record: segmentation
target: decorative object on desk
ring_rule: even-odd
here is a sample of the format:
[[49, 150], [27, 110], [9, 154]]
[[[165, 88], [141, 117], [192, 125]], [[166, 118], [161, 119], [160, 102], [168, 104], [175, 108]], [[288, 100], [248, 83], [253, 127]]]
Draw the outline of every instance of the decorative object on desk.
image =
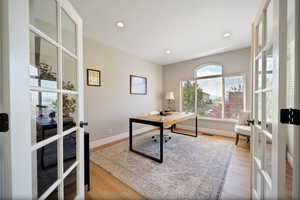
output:
[[87, 69], [87, 85], [90, 86], [101, 86], [101, 71], [92, 69]]
[[56, 113], [57, 112], [53, 111], [49, 113], [50, 122], [52, 123], [55, 122]]
[[138, 76], [134, 75], [130, 75], [130, 94], [143, 95], [147, 95], [147, 78], [145, 77]]
[[168, 102], [168, 104], [167, 111], [171, 111], [171, 102], [175, 100], [174, 93], [175, 92], [170, 92], [172, 91], [168, 92], [167, 91], [165, 98]]

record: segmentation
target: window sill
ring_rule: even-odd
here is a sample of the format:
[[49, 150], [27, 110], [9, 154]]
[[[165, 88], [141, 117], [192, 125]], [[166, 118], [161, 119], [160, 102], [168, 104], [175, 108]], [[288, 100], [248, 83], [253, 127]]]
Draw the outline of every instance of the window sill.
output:
[[202, 120], [213, 121], [217, 122], [232, 123], [237, 123], [238, 121], [239, 120], [231, 119], [219, 119], [215, 118], [203, 117], [198, 117], [198, 120]]

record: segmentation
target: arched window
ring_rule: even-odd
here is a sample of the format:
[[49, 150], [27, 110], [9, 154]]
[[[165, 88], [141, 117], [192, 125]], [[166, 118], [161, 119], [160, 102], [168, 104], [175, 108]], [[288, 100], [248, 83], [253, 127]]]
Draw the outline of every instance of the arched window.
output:
[[214, 64], [210, 64], [206, 65], [202, 66], [204, 65], [202, 65], [196, 68], [195, 70], [195, 74], [196, 78], [199, 78], [209, 76], [213, 76], [222, 75], [222, 66]]
[[181, 110], [187, 112], [196, 112], [199, 117], [215, 118], [220, 119], [237, 119], [238, 115], [244, 108], [244, 76], [240, 74], [225, 76], [223, 74], [223, 67], [218, 64], [204, 64], [206, 65], [201, 65], [195, 68], [194, 73], [194, 80], [181, 81]]

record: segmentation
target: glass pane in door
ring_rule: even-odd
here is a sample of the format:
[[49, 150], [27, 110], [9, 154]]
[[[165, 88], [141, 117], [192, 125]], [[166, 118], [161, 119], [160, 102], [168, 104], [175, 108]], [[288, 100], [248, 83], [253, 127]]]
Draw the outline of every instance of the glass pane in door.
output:
[[258, 160], [260, 164], [262, 163], [263, 151], [263, 139], [261, 131], [260, 133], [259, 130], [256, 128], [255, 128], [257, 132], [256, 133], [255, 141], [257, 145], [255, 149], [254, 150], [254, 155]]
[[48, 200], [57, 200], [58, 198], [58, 189], [57, 188], [45, 199]]
[[262, 20], [261, 20], [258, 25], [257, 28], [257, 49], [256, 53], [258, 54], [261, 50], [263, 46], [263, 24]]
[[266, 88], [272, 88], [273, 71], [273, 49], [272, 47], [266, 51]]
[[34, 187], [37, 190], [33, 193], [37, 192], [37, 197], [40, 197], [51, 186], [58, 180], [58, 161], [57, 156], [58, 158], [57, 149], [57, 141], [56, 141], [38, 149], [37, 151], [33, 152], [33, 163], [35, 163], [35, 165], [33, 165], [33, 179]]
[[31, 118], [32, 140], [32, 144], [42, 141], [51, 137], [55, 135], [57, 135], [57, 128], [58, 116], [57, 118], [58, 109], [57, 105], [58, 99], [58, 95], [59, 94], [55, 93], [32, 91], [31, 94], [31, 103], [32, 101], [31, 110]]
[[64, 135], [63, 142], [63, 146], [64, 150], [63, 154], [64, 166], [64, 172], [70, 168], [76, 161], [77, 155], [76, 149], [77, 145], [77, 135], [78, 135], [76, 131], [75, 131], [71, 133], [65, 136]]
[[257, 61], [256, 59], [256, 80], [257, 78], [256, 83], [256, 90], [261, 89], [262, 87], [262, 57], [259, 57]]
[[74, 22], [64, 10], [62, 9], [61, 21], [62, 25], [62, 41], [63, 47], [64, 47], [71, 52], [76, 55], [76, 25]]
[[272, 91], [268, 91], [270, 92], [266, 92], [266, 99], [265, 97], [266, 103], [265, 107], [266, 111], [266, 120], [265, 118], [266, 125], [265, 129], [271, 134], [272, 134], [272, 127], [273, 111], [273, 98]]
[[63, 84], [63, 89], [66, 90], [70, 90], [74, 91], [77, 90], [77, 61], [66, 53], [63, 53], [63, 64], [62, 68]]
[[65, 131], [76, 126], [77, 122], [78, 106], [78, 102], [77, 95], [69, 94], [63, 94], [63, 130]]
[[266, 136], [265, 151], [264, 160], [265, 158], [264, 166], [264, 170], [268, 175], [271, 179], [272, 177], [272, 139], [270, 137]]
[[57, 35], [58, 31], [57, 24], [57, 5], [56, 0], [45, 0], [47, 1], [41, 0], [29, 0], [29, 6], [30, 10], [29, 15], [30, 13], [30, 24], [32, 25], [48, 36], [56, 41], [57, 41]]
[[64, 199], [67, 200], [72, 200], [76, 197], [77, 191], [77, 168], [74, 168], [71, 173], [64, 179]]
[[273, 0], [271, 0], [266, 10], [266, 32], [267, 30], [266, 36], [267, 44], [271, 43], [273, 39], [273, 32], [272, 28], [273, 22]]
[[30, 64], [29, 68], [30, 76], [30, 80], [31, 86], [38, 87], [49, 88], [53, 89], [57, 88], [57, 72], [58, 66], [57, 68], [58, 60], [58, 50], [55, 46], [43, 39], [39, 36], [31, 32], [30, 33]]

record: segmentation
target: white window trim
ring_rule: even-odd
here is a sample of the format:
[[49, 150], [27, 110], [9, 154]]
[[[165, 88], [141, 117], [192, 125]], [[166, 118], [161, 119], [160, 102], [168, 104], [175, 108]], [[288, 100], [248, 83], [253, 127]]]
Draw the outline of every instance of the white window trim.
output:
[[[207, 63], [199, 65], [193, 70], [193, 79], [191, 80], [180, 80], [179, 85], [180, 85], [180, 89], [179, 93], [180, 97], [180, 101], [179, 108], [182, 113], [182, 82], [185, 81], [195, 81], [197, 85], [197, 80], [214, 78], [221, 77], [222, 79], [222, 87], [221, 85], [222, 91], [222, 117], [220, 118], [207, 117], [203, 117], [199, 116], [198, 119], [203, 120], [221, 121], [224, 122], [233, 123], [237, 122], [237, 119], [224, 118], [225, 110], [224, 111], [225, 97], [225, 78], [227, 77], [242, 76], [244, 81], [243, 94], [243, 111], [246, 111], [246, 98], [247, 82], [245, 73], [243, 72], [232, 73], [224, 74], [224, 70], [223, 65], [216, 63]], [[222, 74], [218, 75], [212, 75], [200, 77], [197, 77], [197, 70], [208, 65], [218, 65], [222, 67]], [[198, 116], [197, 109], [197, 95], [195, 95], [195, 112]], [[196, 94], [196, 90], [195, 88], [195, 92]]]

